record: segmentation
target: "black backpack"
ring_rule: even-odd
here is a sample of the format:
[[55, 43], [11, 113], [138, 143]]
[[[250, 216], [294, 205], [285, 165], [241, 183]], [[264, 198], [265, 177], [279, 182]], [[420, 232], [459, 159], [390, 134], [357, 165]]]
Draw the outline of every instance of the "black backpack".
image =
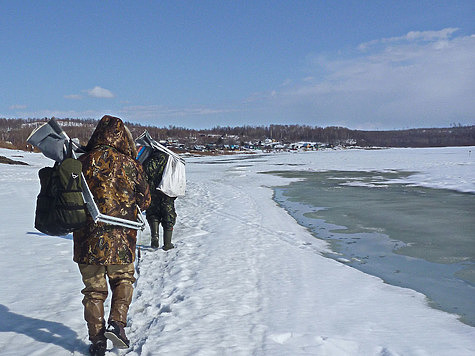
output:
[[54, 167], [47, 167], [40, 169], [39, 174], [41, 189], [37, 199], [35, 218], [35, 228], [46, 234], [56, 236], [62, 236], [74, 231], [84, 226], [86, 222], [87, 211], [82, 194], [82, 183], [81, 179], [82, 165], [79, 160], [72, 158], [67, 158], [60, 163], [55, 163]]

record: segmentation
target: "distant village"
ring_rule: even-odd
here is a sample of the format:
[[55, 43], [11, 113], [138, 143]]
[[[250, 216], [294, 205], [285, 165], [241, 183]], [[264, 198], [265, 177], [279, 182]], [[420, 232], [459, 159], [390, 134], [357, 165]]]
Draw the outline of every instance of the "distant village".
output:
[[[331, 148], [343, 148], [356, 147], [356, 140], [348, 139], [336, 143], [305, 141], [290, 142], [266, 137], [260, 139], [256, 139], [245, 141], [247, 137], [243, 137], [238, 135], [225, 133], [221, 134], [182, 129], [178, 129], [180, 133], [173, 137], [168, 137], [169, 131], [177, 131], [178, 130], [162, 129], [157, 132], [157, 128], [131, 124], [127, 125], [131, 130], [135, 138], [145, 130], [149, 131], [154, 139], [178, 153], [215, 154], [257, 151], [269, 152], [273, 151], [280, 152], [285, 151], [308, 150], [315, 150]], [[56, 119], [59, 125], [73, 138], [78, 138], [81, 144], [85, 145], [93, 130], [97, 122], [82, 121], [66, 119]], [[2, 134], [2, 139], [3, 145], [15, 147], [22, 146], [13, 132], [24, 133], [19, 135], [21, 143], [25, 143], [24, 149], [29, 150], [35, 149], [27, 144], [25, 133], [30, 133], [36, 128], [44, 124], [47, 120], [43, 119], [24, 122], [17, 128], [10, 127], [5, 131], [12, 134], [10, 136], [16, 138], [15, 142], [3, 139], [8, 135]], [[189, 135], [183, 135], [183, 130], [189, 133]], [[0, 124], [0, 131], [2, 127]]]
[[[125, 122], [135, 138], [147, 130], [153, 138], [177, 152], [195, 154], [216, 154], [259, 151], [268, 152], [279, 152], [303, 150], [342, 149], [396, 147], [433, 147], [456, 146], [475, 146], [475, 126], [468, 126], [454, 125], [448, 128], [436, 128], [376, 131], [353, 130], [342, 127], [325, 127], [298, 125], [272, 125], [265, 127], [260, 126], [256, 127], [249, 126], [237, 127], [219, 127], [202, 130], [197, 130], [171, 126], [165, 127], [146, 126], [134, 123]], [[48, 121], [51, 118], [33, 119], [10, 119], [0, 118], [0, 147], [28, 150], [34, 150], [26, 141], [33, 130]], [[70, 137], [77, 138], [80, 144], [85, 145], [89, 139], [97, 124], [97, 120], [89, 119], [56, 119], [60, 126], [67, 132]]]
[[308, 151], [331, 148], [335, 149], [352, 148], [356, 148], [356, 141], [350, 139], [335, 145], [330, 143], [314, 142], [283, 142], [268, 138], [262, 140], [238, 143], [241, 139], [235, 136], [225, 136], [213, 135], [209, 137], [214, 137], [218, 140], [235, 141], [235, 143], [221, 144], [216, 143], [198, 144], [193, 144], [194, 139], [190, 137], [190, 142], [182, 143], [175, 139], [160, 140], [159, 142], [163, 145], [167, 146], [177, 151], [215, 152], [223, 151], [228, 152], [250, 151], [257, 150], [266, 152], [277, 151], [291, 151], [304, 150]]

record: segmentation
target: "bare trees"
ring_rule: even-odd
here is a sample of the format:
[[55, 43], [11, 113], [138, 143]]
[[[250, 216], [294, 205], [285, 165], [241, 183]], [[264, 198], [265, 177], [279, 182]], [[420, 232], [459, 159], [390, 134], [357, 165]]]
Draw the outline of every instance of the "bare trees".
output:
[[[303, 125], [285, 125], [253, 126], [219, 127], [203, 130], [196, 130], [173, 126], [164, 127], [148, 126], [127, 122], [126, 123], [135, 138], [146, 129], [155, 139], [162, 140], [172, 139], [178, 141], [186, 147], [192, 147], [196, 145], [219, 144], [236, 144], [241, 145], [249, 142], [254, 143], [268, 139], [285, 143], [289, 143], [305, 141], [336, 145], [352, 143], [361, 146], [398, 147], [458, 146], [475, 145], [475, 126], [455, 126], [448, 128], [438, 128], [380, 131], [371, 131], [353, 130], [342, 127], [323, 127]], [[38, 119], [10, 119], [0, 118], [0, 142], [5, 146], [21, 149], [31, 149], [25, 141], [34, 128], [50, 119], [46, 118]], [[96, 125], [98, 120], [86, 119], [57, 119], [71, 137], [77, 137], [82, 144], [86, 144]]]

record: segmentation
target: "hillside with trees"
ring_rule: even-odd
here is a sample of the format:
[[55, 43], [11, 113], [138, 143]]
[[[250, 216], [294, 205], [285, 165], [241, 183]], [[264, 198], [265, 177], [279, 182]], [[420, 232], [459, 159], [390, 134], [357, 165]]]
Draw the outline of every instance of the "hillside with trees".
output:
[[[239, 126], [241, 127], [219, 127], [203, 130], [196, 130], [172, 126], [162, 128], [126, 122], [134, 137], [138, 137], [145, 129], [156, 139], [183, 150], [199, 150], [253, 148], [286, 148], [293, 147], [296, 142], [308, 142], [312, 147], [339, 146], [380, 147], [432, 147], [455, 146], [470, 146], [475, 145], [475, 125], [469, 126], [455, 125], [449, 128], [434, 128], [380, 131], [354, 130], [342, 127], [324, 127], [301, 125]], [[49, 118], [35, 119], [12, 119], [0, 118], [0, 146], [4, 147], [28, 150], [32, 149], [26, 141], [31, 132], [37, 127], [49, 120]], [[97, 124], [98, 120], [86, 119], [57, 119], [58, 123], [63, 127], [70, 137], [77, 137], [83, 145], [87, 142]]]

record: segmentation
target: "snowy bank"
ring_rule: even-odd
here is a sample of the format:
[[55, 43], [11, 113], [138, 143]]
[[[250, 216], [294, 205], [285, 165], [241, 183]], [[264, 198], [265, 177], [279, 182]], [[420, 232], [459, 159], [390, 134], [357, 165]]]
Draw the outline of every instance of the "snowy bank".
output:
[[[379, 279], [320, 255], [328, 247], [298, 224], [272, 200], [272, 186], [289, 183], [288, 179], [258, 173], [273, 170], [403, 170], [420, 172], [407, 178], [414, 184], [475, 192], [472, 148], [464, 148], [364, 150], [193, 158], [187, 160], [187, 196], [177, 200], [178, 221], [174, 237], [177, 248], [166, 253], [147, 248], [150, 237], [147, 229], [139, 238], [143, 255], [137, 265], [138, 279], [127, 330], [132, 343], [131, 349], [122, 351], [109, 348], [108, 355], [473, 355], [475, 351], [475, 329], [458, 321], [456, 316], [428, 307], [424, 295], [411, 290], [387, 285]], [[0, 165], [0, 214], [1, 218], [0, 247], [4, 253], [1, 259], [0, 328], [0, 355], [81, 355], [87, 352], [87, 329], [82, 317], [82, 285], [77, 267], [71, 258], [72, 246], [71, 235], [63, 238], [43, 235], [33, 228], [35, 201], [39, 188], [37, 170], [52, 163], [39, 154], [0, 150], [0, 155], [27, 162], [30, 166]]]

